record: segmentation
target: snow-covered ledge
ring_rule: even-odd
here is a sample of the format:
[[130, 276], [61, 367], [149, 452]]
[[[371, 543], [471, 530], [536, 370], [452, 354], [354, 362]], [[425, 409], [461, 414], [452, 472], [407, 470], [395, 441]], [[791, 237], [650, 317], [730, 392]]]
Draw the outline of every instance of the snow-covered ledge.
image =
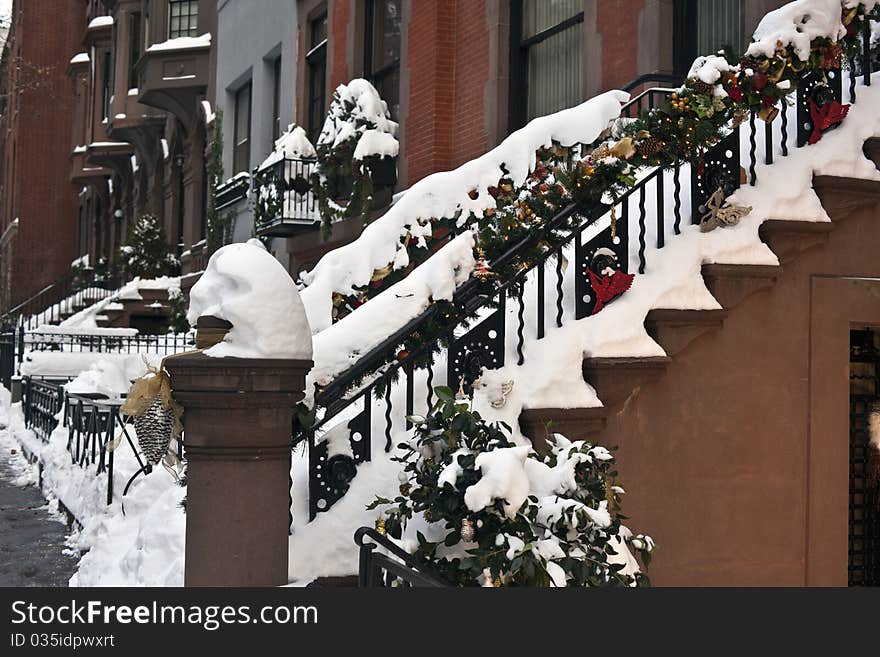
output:
[[291, 464], [291, 429], [295, 404], [303, 399], [307, 375], [312, 366], [311, 334], [298, 291], [286, 271], [255, 239], [247, 243], [224, 246], [212, 256], [203, 276], [191, 291], [189, 321], [198, 325], [201, 318], [211, 317], [209, 325], [221, 328], [209, 348], [165, 359], [175, 398], [184, 407], [184, 436], [188, 486], [187, 495], [185, 581], [186, 586], [262, 586], [285, 585], [288, 581], [289, 476]]

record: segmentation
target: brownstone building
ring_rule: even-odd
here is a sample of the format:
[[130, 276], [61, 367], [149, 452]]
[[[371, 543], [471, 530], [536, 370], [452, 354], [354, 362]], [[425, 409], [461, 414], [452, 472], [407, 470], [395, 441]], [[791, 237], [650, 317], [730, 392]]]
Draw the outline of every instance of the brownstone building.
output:
[[11, 27], [0, 71], [2, 82], [2, 99], [0, 123], [0, 285], [0, 308], [12, 306], [53, 282], [70, 269], [71, 262], [76, 256], [76, 195], [67, 182], [70, 167], [68, 159], [72, 125], [69, 117], [74, 107], [74, 94], [66, 75], [65, 65], [81, 38], [81, 3], [70, 0], [14, 0]]

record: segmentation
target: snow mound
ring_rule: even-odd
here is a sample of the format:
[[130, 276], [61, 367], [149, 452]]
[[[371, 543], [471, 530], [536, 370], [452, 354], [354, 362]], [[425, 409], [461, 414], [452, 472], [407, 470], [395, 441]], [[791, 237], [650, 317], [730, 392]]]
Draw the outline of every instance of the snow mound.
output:
[[[436, 173], [419, 181], [385, 214], [368, 225], [357, 240], [326, 254], [311, 271], [301, 276], [305, 286], [302, 296], [313, 330], [322, 331], [332, 324], [330, 296], [333, 292], [348, 295], [369, 283], [374, 272], [392, 263], [395, 269], [405, 268], [410, 262], [400, 255], [406, 248], [400, 239], [409, 234], [422, 245], [433, 232], [432, 221], [438, 217], [451, 217], [460, 211], [465, 218], [471, 213], [479, 216], [497, 203], [488, 190], [507, 174], [516, 186], [521, 185], [535, 166], [537, 151], [556, 142], [564, 146], [593, 142], [620, 113], [621, 107], [630, 97], [623, 91], [610, 91], [573, 108], [536, 119], [510, 136], [494, 149], [452, 171]], [[373, 299], [352, 314], [356, 314], [377, 300]]]
[[214, 316], [231, 322], [233, 326], [223, 341], [204, 353], [214, 357], [312, 359], [311, 332], [297, 288], [283, 267], [263, 246], [258, 240], [252, 239], [245, 243], [230, 244], [218, 250], [211, 258], [204, 274], [191, 290], [188, 320], [193, 326], [201, 316]]
[[335, 147], [357, 135], [358, 126], [368, 126], [380, 132], [395, 136], [399, 125], [389, 118], [387, 106], [373, 85], [366, 80], [357, 78], [345, 85], [339, 85], [335, 92], [334, 99], [318, 140], [318, 146]]
[[314, 147], [311, 143], [302, 127], [291, 124], [286, 131], [275, 142], [273, 151], [259, 167], [260, 170], [265, 169], [286, 158], [301, 159], [313, 159], [317, 156]]

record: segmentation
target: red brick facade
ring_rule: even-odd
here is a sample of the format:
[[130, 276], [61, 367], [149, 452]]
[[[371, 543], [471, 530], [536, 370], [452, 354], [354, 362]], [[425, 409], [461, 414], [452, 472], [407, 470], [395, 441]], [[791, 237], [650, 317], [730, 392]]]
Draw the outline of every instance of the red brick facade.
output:
[[68, 182], [70, 169], [71, 115], [75, 95], [65, 67], [72, 54], [77, 52], [82, 35], [82, 19], [84, 3], [80, 0], [14, 0], [13, 22], [2, 72], [4, 92], [9, 94], [0, 124], [0, 147], [2, 151], [2, 208], [0, 218], [0, 308], [13, 306], [54, 281], [70, 269], [71, 262], [76, 256], [76, 192]]

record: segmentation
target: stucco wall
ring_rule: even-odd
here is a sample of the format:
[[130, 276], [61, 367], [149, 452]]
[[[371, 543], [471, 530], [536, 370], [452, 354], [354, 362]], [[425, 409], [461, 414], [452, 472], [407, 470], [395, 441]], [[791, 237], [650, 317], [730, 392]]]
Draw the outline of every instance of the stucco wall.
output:
[[[250, 151], [251, 169], [261, 163], [271, 150], [273, 129], [272, 120], [274, 74], [273, 62], [280, 54], [282, 75], [280, 113], [282, 131], [295, 119], [295, 96], [297, 29], [297, 0], [275, 0], [257, 3], [247, 0], [219, 0], [218, 5], [217, 93], [217, 107], [223, 111], [224, 173], [227, 178], [235, 174], [233, 166], [235, 106], [235, 94], [243, 85], [252, 80], [251, 146]], [[234, 239], [239, 242], [248, 239], [252, 234], [253, 218], [250, 209], [241, 204], [236, 221]]]

